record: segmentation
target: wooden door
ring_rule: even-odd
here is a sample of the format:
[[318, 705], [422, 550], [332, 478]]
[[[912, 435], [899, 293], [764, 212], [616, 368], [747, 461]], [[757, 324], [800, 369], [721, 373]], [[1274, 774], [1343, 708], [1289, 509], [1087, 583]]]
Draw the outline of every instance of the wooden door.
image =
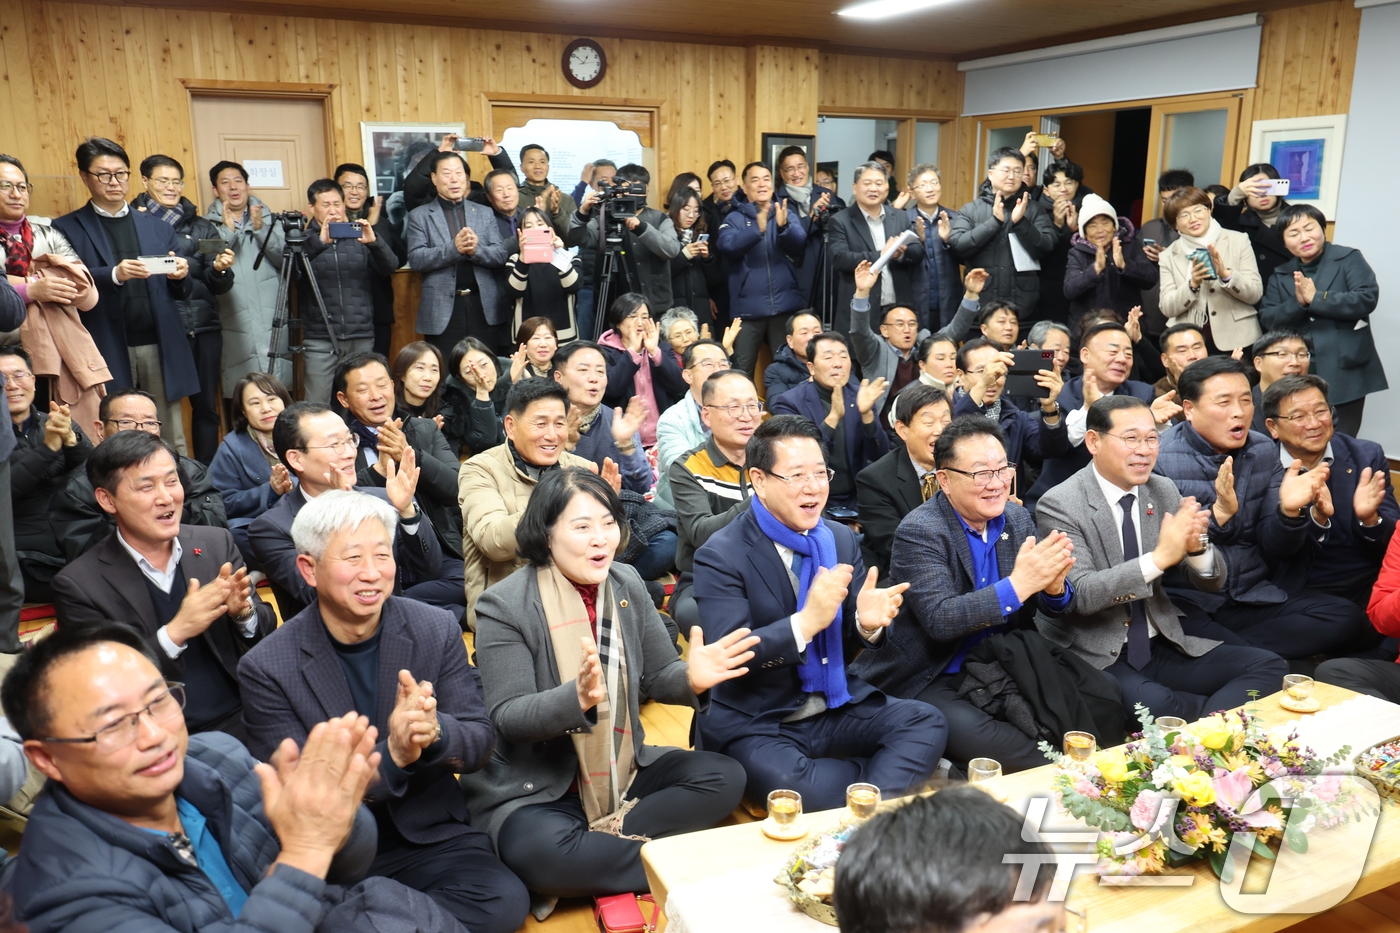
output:
[[231, 160], [246, 165], [254, 194], [276, 211], [307, 209], [306, 190], [312, 181], [328, 176], [333, 169], [328, 153], [324, 105], [320, 99], [238, 97], [193, 95], [192, 108], [196, 165], [186, 171], [198, 183], [187, 187], [186, 194], [205, 208], [215, 197], [208, 180], [208, 169], [221, 160]]
[[1153, 105], [1145, 179], [1142, 220], [1146, 221], [1159, 215], [1160, 207], [1156, 182], [1161, 173], [1170, 169], [1190, 169], [1199, 188], [1218, 183], [1233, 187], [1243, 98], [1239, 92], [1198, 96], [1189, 100], [1160, 102]]

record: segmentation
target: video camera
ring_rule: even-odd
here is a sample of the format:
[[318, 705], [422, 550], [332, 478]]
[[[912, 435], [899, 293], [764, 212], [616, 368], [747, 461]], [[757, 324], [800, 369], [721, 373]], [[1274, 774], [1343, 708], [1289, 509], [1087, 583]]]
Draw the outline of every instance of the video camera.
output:
[[608, 214], [618, 217], [634, 216], [645, 204], [646, 194], [646, 186], [643, 182], [622, 180], [615, 178], [605, 182], [598, 188], [598, 201], [606, 207]]

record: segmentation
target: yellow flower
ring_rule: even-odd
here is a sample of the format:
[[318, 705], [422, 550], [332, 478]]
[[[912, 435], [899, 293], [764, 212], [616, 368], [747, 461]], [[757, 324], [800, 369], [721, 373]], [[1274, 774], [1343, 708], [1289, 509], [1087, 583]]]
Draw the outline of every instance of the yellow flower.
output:
[[1128, 763], [1122, 751], [1115, 749], [1102, 752], [1096, 756], [1095, 765], [1105, 780], [1111, 783], [1120, 783], [1128, 778]]
[[1189, 774], [1186, 778], [1175, 781], [1175, 788], [1189, 805], [1196, 806], [1205, 806], [1215, 801], [1216, 796], [1211, 777], [1199, 771]]
[[1173, 755], [1168, 759], [1168, 763], [1176, 767], [1187, 768], [1191, 768], [1195, 766], [1195, 761], [1190, 755]]
[[1232, 738], [1232, 731], [1227, 723], [1221, 717], [1213, 716], [1202, 720], [1193, 726], [1193, 731], [1198, 741], [1207, 748], [1215, 750], [1225, 748]]

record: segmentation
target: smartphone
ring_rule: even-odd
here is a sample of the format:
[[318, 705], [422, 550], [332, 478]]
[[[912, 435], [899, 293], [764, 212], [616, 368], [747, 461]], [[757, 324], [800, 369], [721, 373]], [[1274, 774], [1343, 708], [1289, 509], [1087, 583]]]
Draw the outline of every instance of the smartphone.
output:
[[1057, 144], [1059, 140], [1058, 136], [1049, 134], [1035, 134], [1034, 138], [1037, 146], [1047, 148], [1052, 148]]
[[1145, 246], [1150, 246], [1155, 247], [1158, 245], [1156, 240], [1149, 238], [1144, 238], [1141, 243]]
[[527, 263], [549, 263], [553, 257], [553, 230], [548, 228], [537, 228], [524, 231], [522, 238], [521, 261]]
[[140, 256], [139, 260], [151, 275], [174, 273], [178, 271], [177, 256]]
[[710, 235], [707, 233], [702, 233], [697, 236], [696, 241], [698, 243], [707, 243]]
[[1291, 180], [1287, 178], [1273, 179], [1269, 181], [1265, 193], [1270, 195], [1281, 196], [1288, 196], [1290, 192]]
[[859, 520], [859, 512], [849, 508], [837, 506], [830, 506], [825, 510], [825, 514], [830, 518], [836, 521], [846, 523]]
[[359, 239], [363, 234], [362, 228], [358, 223], [346, 222], [330, 222], [327, 226], [330, 239]]
[[221, 238], [200, 238], [198, 241], [198, 253], [206, 255], [217, 255], [229, 248], [228, 244]]
[[1208, 250], [1204, 249], [1198, 249], [1191, 252], [1188, 257], [1192, 262], [1194, 266], [1195, 261], [1200, 261], [1207, 267], [1207, 279], [1217, 279], [1218, 275]]
[[459, 137], [454, 144], [455, 151], [476, 152], [480, 152], [484, 150], [485, 140], [481, 137]]
[[1038, 349], [1012, 350], [1013, 362], [1007, 373], [1003, 394], [1022, 397], [1049, 398], [1049, 390], [1036, 383], [1035, 376], [1041, 370], [1054, 370], [1054, 351]]

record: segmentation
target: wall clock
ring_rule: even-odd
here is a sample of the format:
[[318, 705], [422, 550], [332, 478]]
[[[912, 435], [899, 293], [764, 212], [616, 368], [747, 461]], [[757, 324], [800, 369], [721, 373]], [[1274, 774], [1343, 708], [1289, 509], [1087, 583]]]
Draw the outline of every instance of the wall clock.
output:
[[562, 57], [562, 66], [565, 77], [574, 86], [580, 88], [591, 88], [600, 82], [606, 74], [607, 62], [603, 48], [596, 41], [589, 39], [575, 39], [564, 49]]

